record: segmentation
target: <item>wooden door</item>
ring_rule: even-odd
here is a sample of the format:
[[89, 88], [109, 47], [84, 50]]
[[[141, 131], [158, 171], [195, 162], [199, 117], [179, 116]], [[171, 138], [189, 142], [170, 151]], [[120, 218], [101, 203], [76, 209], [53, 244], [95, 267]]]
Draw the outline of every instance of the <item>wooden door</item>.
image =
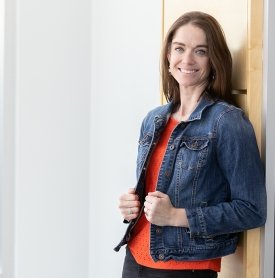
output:
[[[195, 10], [205, 12], [214, 16], [222, 26], [225, 33], [227, 42], [231, 52], [233, 60], [233, 92], [235, 100], [244, 110], [250, 119], [254, 127], [258, 143], [260, 150], [262, 146], [262, 62], [263, 48], [262, 44], [263, 38], [263, 0], [198, 0], [194, 1], [186, 0], [163, 0], [163, 38], [173, 22], [181, 15], [186, 12]], [[222, 263], [222, 270], [218, 278], [260, 278], [260, 247], [261, 233], [260, 228], [244, 232], [235, 254], [223, 258]], [[161, 101], [165, 102], [163, 96]]]

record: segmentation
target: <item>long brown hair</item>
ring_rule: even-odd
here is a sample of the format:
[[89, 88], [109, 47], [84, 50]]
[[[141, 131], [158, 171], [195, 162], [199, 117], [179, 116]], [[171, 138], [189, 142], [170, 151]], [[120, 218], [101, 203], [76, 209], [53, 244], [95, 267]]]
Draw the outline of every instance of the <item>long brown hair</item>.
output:
[[195, 12], [189, 12], [184, 14], [175, 21], [168, 31], [164, 41], [161, 60], [161, 66], [162, 88], [167, 101], [172, 101], [176, 106], [180, 104], [180, 98], [179, 85], [178, 83], [169, 72], [169, 67], [168, 54], [170, 51], [172, 41], [176, 32], [180, 27], [189, 23], [203, 30], [206, 36], [208, 47], [208, 53], [211, 67], [207, 89], [208, 95], [214, 99], [222, 99], [232, 103], [232, 87], [231, 83], [232, 67], [232, 58], [226, 42], [222, 28], [216, 19], [210, 15], [202, 12], [193, 11]]

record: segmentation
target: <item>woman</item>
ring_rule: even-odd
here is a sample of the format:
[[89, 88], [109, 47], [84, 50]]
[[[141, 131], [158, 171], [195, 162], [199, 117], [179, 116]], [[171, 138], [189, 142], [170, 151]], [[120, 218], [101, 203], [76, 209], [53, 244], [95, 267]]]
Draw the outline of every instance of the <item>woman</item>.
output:
[[125, 235], [115, 250], [118, 251], [122, 245], [127, 244], [122, 278], [131, 277], [217, 277], [221, 263], [221, 257], [235, 252], [239, 232], [261, 226], [266, 222], [266, 198], [264, 174], [253, 129], [242, 110], [232, 104], [231, 95], [231, 77], [232, 63], [231, 56], [220, 26], [212, 16], [199, 12], [191, 12], [183, 15], [174, 23], [168, 32], [163, 48], [162, 61], [162, 76], [163, 90], [168, 103], [149, 112], [142, 123], [137, 160], [137, 186], [121, 196], [119, 202], [119, 208], [126, 222], [130, 222]]

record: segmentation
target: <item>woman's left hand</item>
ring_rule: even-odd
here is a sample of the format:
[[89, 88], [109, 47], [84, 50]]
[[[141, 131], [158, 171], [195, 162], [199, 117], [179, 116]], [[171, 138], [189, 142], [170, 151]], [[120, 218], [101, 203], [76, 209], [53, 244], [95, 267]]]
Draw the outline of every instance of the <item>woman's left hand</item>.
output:
[[153, 224], [160, 226], [176, 226], [189, 227], [188, 222], [186, 214], [185, 209], [179, 208], [175, 208], [172, 204], [168, 195], [163, 193], [159, 191], [149, 192], [145, 199], [144, 208], [145, 215], [148, 221]]

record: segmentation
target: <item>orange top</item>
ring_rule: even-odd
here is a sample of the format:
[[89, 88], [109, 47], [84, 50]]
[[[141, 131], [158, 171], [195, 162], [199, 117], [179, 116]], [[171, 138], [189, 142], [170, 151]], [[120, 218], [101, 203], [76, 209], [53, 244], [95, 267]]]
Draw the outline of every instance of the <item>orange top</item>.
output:
[[[138, 264], [148, 267], [153, 268], [161, 269], [182, 270], [187, 269], [196, 270], [194, 269], [201, 270], [210, 269], [219, 272], [221, 265], [221, 258], [215, 259], [199, 261], [178, 261], [174, 260], [164, 261], [160, 261], [154, 262], [152, 258], [149, 253], [150, 243], [150, 224], [147, 220], [144, 213], [143, 213], [140, 218], [135, 227], [132, 233], [131, 239], [128, 243], [128, 246], [131, 252]], [[156, 147], [152, 154], [148, 168], [146, 178], [146, 187], [145, 189], [146, 193], [155, 191], [156, 186], [161, 165], [167, 146], [170, 137], [172, 132], [178, 123], [176, 120], [171, 117], [170, 118]]]

